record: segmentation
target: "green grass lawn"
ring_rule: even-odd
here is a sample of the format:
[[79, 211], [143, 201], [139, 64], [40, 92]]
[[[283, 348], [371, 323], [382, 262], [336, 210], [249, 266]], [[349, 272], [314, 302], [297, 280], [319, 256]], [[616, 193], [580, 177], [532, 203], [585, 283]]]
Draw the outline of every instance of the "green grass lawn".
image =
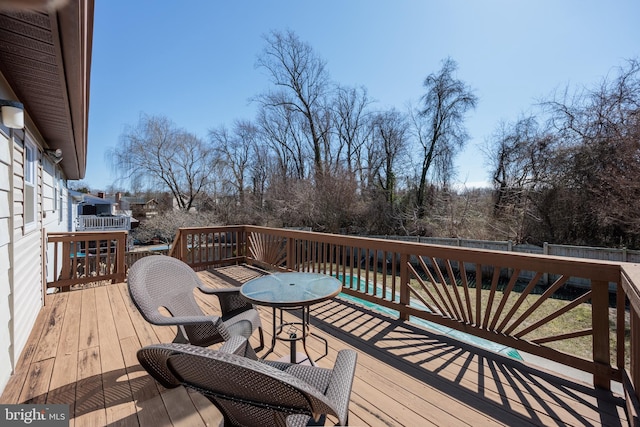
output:
[[[592, 315], [591, 304], [587, 301], [562, 314], [540, 327], [521, 337], [529, 341], [541, 338], [550, 337], [582, 330], [591, 329], [591, 319]], [[548, 342], [542, 345], [585, 359], [592, 360], [592, 335]], [[571, 303], [564, 294], [563, 298], [547, 298], [515, 329], [514, 333], [522, 330], [544, 318], [558, 312]], [[616, 355], [616, 309], [611, 307], [609, 311], [610, 335], [610, 354], [611, 362], [615, 367]], [[541, 294], [533, 294], [528, 295], [511, 317], [507, 325], [517, 319], [541, 299]], [[502, 309], [496, 325], [501, 323], [522, 294], [513, 290], [509, 296]], [[480, 322], [484, 321], [485, 311], [489, 301], [491, 290], [486, 286], [481, 289], [481, 315]], [[629, 362], [630, 348], [629, 333], [630, 329], [629, 320], [627, 314], [625, 325], [625, 357], [627, 366]], [[504, 294], [501, 289], [495, 292], [491, 310], [490, 319], [496, 314]], [[427, 291], [423, 289], [419, 281], [414, 278], [410, 282], [411, 286], [428, 302], [433, 305]], [[470, 303], [475, 320], [477, 319], [475, 311], [476, 303], [476, 287], [470, 282], [469, 293]], [[370, 271], [367, 278], [371, 284], [376, 274], [376, 282], [380, 287], [383, 282], [382, 273], [374, 273]], [[462, 306], [466, 308], [466, 303], [463, 285], [458, 284], [457, 288], [462, 302]], [[438, 298], [435, 287], [429, 282], [425, 280], [425, 285], [431, 295]], [[457, 307], [457, 299], [452, 288], [448, 286], [451, 297]], [[361, 280], [365, 280], [365, 270], [361, 269], [360, 274]], [[441, 288], [444, 298], [449, 301]], [[357, 275], [355, 267], [352, 274]], [[391, 289], [389, 283], [386, 289]], [[388, 275], [387, 282], [391, 281]]]

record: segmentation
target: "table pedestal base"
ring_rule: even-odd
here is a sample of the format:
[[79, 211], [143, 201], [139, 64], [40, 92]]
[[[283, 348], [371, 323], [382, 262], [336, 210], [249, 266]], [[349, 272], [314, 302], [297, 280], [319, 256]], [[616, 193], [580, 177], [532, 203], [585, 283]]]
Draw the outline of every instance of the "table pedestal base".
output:
[[[280, 359], [286, 359], [292, 363], [304, 363], [313, 365], [328, 354], [328, 343], [326, 339], [311, 332], [310, 329], [309, 315], [310, 310], [309, 306], [299, 306], [301, 307], [273, 308], [273, 331], [271, 347], [267, 351], [261, 358], [263, 359], [273, 351], [277, 340], [290, 342], [290, 351], [289, 356]], [[310, 357], [306, 344], [308, 335], [312, 335], [316, 338], [324, 342], [324, 353], [318, 358], [314, 360]], [[302, 318], [301, 322], [285, 322], [283, 316], [283, 311], [295, 311], [300, 309]], [[297, 351], [297, 344], [298, 340], [302, 342], [304, 353]], [[277, 311], [280, 311], [279, 322], [277, 318]]]
[[[295, 363], [301, 365], [306, 365], [313, 366], [313, 363], [309, 358], [306, 353], [302, 352], [296, 352], [295, 355], [295, 359], [291, 359], [291, 355], [283, 356], [277, 359], [275, 361], [289, 363]], [[292, 360], [295, 360], [295, 362], [292, 362]]]

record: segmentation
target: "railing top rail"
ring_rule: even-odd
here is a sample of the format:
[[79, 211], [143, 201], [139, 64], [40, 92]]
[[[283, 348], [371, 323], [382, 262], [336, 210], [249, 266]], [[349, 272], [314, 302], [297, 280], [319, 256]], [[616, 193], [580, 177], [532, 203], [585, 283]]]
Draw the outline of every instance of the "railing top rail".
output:
[[93, 235], [98, 236], [103, 236], [106, 234], [125, 234], [129, 233], [125, 230], [111, 230], [107, 231], [84, 231], [64, 232], [48, 231], [47, 234], [49, 236], [91, 236]]
[[65, 242], [68, 241], [92, 240], [121, 239], [129, 233], [123, 230], [113, 230], [111, 231], [88, 231], [66, 232], [48, 232], [47, 235], [49, 241]]
[[640, 264], [630, 263], [624, 263], [621, 272], [622, 277], [621, 284], [631, 304], [636, 312], [640, 314]]
[[204, 230], [227, 231], [242, 231], [248, 226], [244, 225], [234, 225], [232, 226], [216, 226], [194, 227], [181, 227], [179, 230], [189, 232], [204, 232]]

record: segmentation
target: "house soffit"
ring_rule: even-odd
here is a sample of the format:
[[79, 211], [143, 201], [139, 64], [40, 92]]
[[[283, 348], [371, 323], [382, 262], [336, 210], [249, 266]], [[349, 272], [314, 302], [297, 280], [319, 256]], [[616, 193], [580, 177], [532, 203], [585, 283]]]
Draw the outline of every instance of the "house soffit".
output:
[[[55, 11], [5, 10], [0, 12], [0, 70], [19, 100], [25, 107], [25, 111], [34, 123], [50, 148], [63, 150], [62, 168], [69, 179], [80, 179], [84, 176], [86, 164], [88, 109], [88, 96], [93, 3], [82, 1], [71, 1], [62, 9]], [[91, 14], [88, 19], [87, 12]]]

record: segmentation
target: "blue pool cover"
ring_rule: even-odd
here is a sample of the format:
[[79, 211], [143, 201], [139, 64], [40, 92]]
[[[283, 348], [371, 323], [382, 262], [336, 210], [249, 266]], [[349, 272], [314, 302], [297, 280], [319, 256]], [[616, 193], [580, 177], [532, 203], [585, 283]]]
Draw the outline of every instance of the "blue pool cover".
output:
[[[410, 321], [415, 324], [426, 327], [439, 333], [450, 337], [493, 352], [505, 355], [518, 360], [523, 360], [518, 351], [512, 348], [444, 326], [411, 315]], [[343, 299], [357, 303], [380, 313], [397, 318], [399, 315], [398, 311], [346, 294], [342, 293], [338, 296]], [[410, 306], [418, 308], [422, 310], [429, 311], [427, 307], [412, 298], [410, 302]], [[357, 277], [350, 278], [347, 274], [345, 284], [351, 282], [353, 289], [357, 284]], [[379, 285], [376, 290], [376, 295], [382, 296], [382, 290]], [[364, 281], [360, 279], [360, 289], [364, 289]], [[391, 292], [387, 290], [387, 299], [391, 299]], [[342, 275], [334, 275], [337, 279], [342, 281]], [[370, 290], [372, 286], [370, 283]]]

